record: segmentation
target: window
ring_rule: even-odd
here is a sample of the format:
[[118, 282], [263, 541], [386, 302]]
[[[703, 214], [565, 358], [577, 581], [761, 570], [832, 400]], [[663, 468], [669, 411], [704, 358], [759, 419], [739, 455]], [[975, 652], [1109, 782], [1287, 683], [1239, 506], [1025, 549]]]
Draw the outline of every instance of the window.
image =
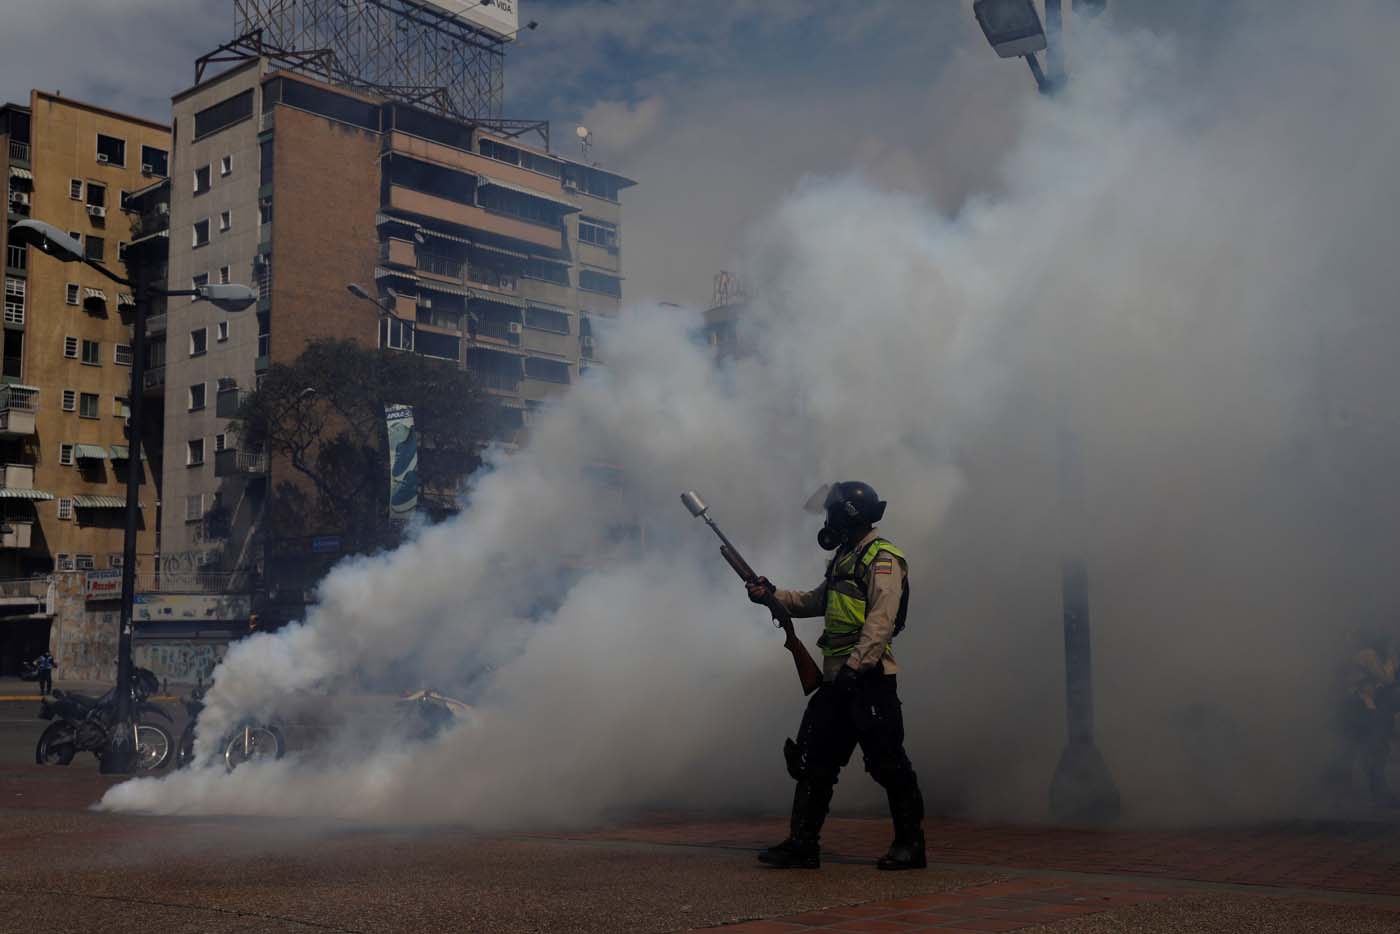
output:
[[75, 569], [80, 570], [92, 570], [96, 567], [94, 555], [89, 554], [76, 554], [74, 558]]
[[81, 393], [79, 401], [79, 414], [81, 418], [95, 419], [99, 417], [99, 398], [98, 394], [92, 393]]
[[81, 179], [70, 179], [70, 184], [69, 195], [70, 199], [81, 201], [83, 196], [83, 190], [84, 184]]
[[127, 241], [118, 241], [118, 261], [125, 264], [128, 245]]
[[219, 274], [218, 278], [220, 284], [229, 284], [231, 281], [231, 271], [229, 266], [222, 266], [219, 270]]
[[207, 353], [207, 329], [203, 328], [199, 328], [191, 331], [190, 338], [190, 356], [199, 356]]
[[121, 139], [98, 133], [97, 138], [97, 162], [121, 167], [125, 165], [126, 141]]
[[261, 141], [259, 148], [259, 186], [266, 186], [272, 184], [274, 169], [274, 152], [272, 139]]
[[233, 162], [231, 155], [226, 155], [222, 157], [220, 164], [220, 173], [223, 178], [231, 175]]
[[115, 396], [113, 400], [113, 416], [121, 418], [130, 418], [130, 411], [128, 401], [125, 397]]
[[187, 466], [198, 466], [204, 464], [204, 438], [200, 438], [187, 441]]
[[570, 331], [568, 315], [561, 311], [531, 306], [526, 309], [524, 317], [524, 324], [528, 327], [567, 335]]
[[188, 390], [188, 410], [193, 411], [205, 408], [206, 400], [206, 384], [202, 382], [190, 386]]
[[251, 116], [254, 108], [254, 91], [249, 89], [195, 114], [195, 137], [199, 138], [216, 132]]
[[569, 267], [565, 264], [547, 261], [539, 258], [531, 257], [524, 264], [522, 275], [528, 278], [539, 279], [568, 287], [571, 283], [569, 272]]
[[60, 466], [72, 466], [74, 463], [74, 445], [70, 443], [60, 444], [59, 460]]
[[103, 262], [105, 253], [105, 242], [104, 238], [92, 235], [86, 236], [85, 249], [85, 255], [88, 260], [96, 262]]
[[598, 292], [620, 298], [621, 288], [621, 280], [617, 277], [586, 269], [582, 269], [579, 273], [579, 288], [584, 290]]
[[221, 452], [227, 449], [226, 434], [224, 433], [218, 433], [215, 437], [215, 442], [214, 449], [216, 453]]
[[117, 343], [114, 348], [114, 363], [117, 365], [128, 366], [132, 365], [133, 359], [132, 345]]
[[411, 351], [413, 347], [413, 326], [409, 323], [392, 316], [383, 316], [380, 322], [380, 346], [398, 350]]
[[528, 378], [557, 383], [570, 383], [570, 378], [569, 364], [563, 362], [533, 357], [527, 357], [524, 363], [525, 376]]
[[72, 518], [73, 510], [73, 502], [71, 498], [59, 498], [57, 501], [57, 518], [61, 520], [68, 520]]
[[23, 246], [11, 244], [7, 246], [6, 267], [18, 270], [25, 270], [27, 267], [27, 248]]
[[56, 555], [56, 563], [58, 571], [73, 571], [75, 567], [73, 558], [69, 555], [64, 553], [60, 553]]
[[211, 188], [212, 183], [211, 178], [211, 167], [206, 165], [196, 169], [193, 174], [194, 184], [194, 194], [197, 195], [208, 192]]
[[197, 247], [208, 244], [210, 232], [210, 224], [208, 218], [197, 221], [193, 226], [193, 231], [192, 246]]
[[229, 321], [218, 322], [216, 329], [216, 339], [219, 343], [229, 340]]
[[231, 211], [222, 211], [219, 217], [219, 230], [222, 232], [228, 232], [231, 228]]
[[199, 494], [185, 496], [185, 521], [199, 521], [203, 516], [203, 497]]
[[120, 569], [123, 565], [123, 555], [119, 553], [108, 553], [108, 567], [111, 569]]
[[65, 358], [77, 359], [79, 351], [79, 338], [72, 336], [68, 336], [64, 338], [64, 349], [63, 353]]
[[84, 339], [82, 343], [81, 359], [83, 364], [97, 366], [101, 366], [100, 349], [100, 342]]
[[615, 224], [587, 217], [581, 216], [578, 223], [578, 241], [583, 242], [607, 248], [615, 247], [617, 243], [617, 228]]
[[142, 173], [163, 177], [168, 176], [168, 152], [160, 148], [142, 145], [141, 151]]
[[79, 305], [81, 300], [80, 295], [80, 288], [78, 284], [74, 283], [66, 283], [65, 300], [68, 305]]
[[4, 321], [8, 324], [24, 325], [25, 301], [27, 285], [25, 279], [13, 278], [6, 278], [5, 283], [4, 306]]
[[94, 183], [89, 183], [87, 187], [87, 194], [86, 203], [90, 206], [106, 208], [106, 186]]
[[72, 389], [64, 389], [62, 392], [62, 398], [61, 402], [63, 411], [68, 412], [76, 411], [77, 404], [76, 397], [76, 391]]

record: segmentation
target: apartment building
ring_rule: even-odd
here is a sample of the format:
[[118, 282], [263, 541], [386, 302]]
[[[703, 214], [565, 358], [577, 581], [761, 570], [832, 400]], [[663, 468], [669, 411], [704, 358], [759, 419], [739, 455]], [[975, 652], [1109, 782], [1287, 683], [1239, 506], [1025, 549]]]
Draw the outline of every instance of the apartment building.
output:
[[155, 550], [155, 488], [148, 460], [132, 456], [125, 433], [132, 357], [131, 332], [132, 295], [84, 264], [61, 262], [9, 242], [9, 227], [29, 217], [56, 225], [80, 241], [87, 257], [123, 276], [126, 248], [132, 239], [130, 215], [123, 209], [129, 193], [148, 186], [166, 173], [170, 143], [169, 127], [45, 92], [32, 91], [28, 105], [9, 104], [0, 110], [0, 162], [6, 178], [4, 345], [0, 395], [0, 580], [30, 579], [56, 571], [117, 568], [121, 565], [127, 470], [139, 469], [145, 489], [137, 552], [149, 561]]
[[[172, 302], [165, 331], [164, 396], [165, 412], [162, 553], [206, 570], [254, 571], [264, 585], [325, 543], [321, 530], [280, 528], [262, 513], [268, 490], [295, 474], [233, 438], [228, 419], [265, 368], [294, 360], [312, 338], [339, 337], [422, 356], [425, 364], [464, 366], [513, 414], [512, 428], [524, 432], [533, 409], [549, 403], [599, 359], [591, 336], [593, 320], [618, 314], [621, 299], [620, 192], [631, 180], [531, 145], [490, 126], [446, 118], [411, 106], [272, 68], [267, 59], [252, 59], [175, 97], [169, 267], [172, 286], [224, 280], [257, 285], [261, 296], [255, 313], [229, 314], [199, 304]], [[350, 295], [349, 283], [360, 284], [393, 313]]]

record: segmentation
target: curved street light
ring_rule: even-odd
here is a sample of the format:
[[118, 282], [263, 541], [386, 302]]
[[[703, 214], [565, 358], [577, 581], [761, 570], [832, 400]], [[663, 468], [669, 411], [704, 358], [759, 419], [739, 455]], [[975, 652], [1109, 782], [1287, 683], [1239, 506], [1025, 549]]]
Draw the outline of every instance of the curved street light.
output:
[[100, 263], [86, 257], [80, 243], [58, 227], [39, 220], [25, 220], [10, 228], [10, 244], [28, 246], [63, 263], [82, 262], [113, 282], [131, 289], [134, 299], [132, 355], [128, 444], [136, 453], [134, 466], [128, 468], [127, 476], [115, 710], [116, 726], [111, 732], [99, 766], [104, 774], [129, 774], [135, 756], [136, 744], [131, 702], [132, 666], [132, 620], [135, 589], [136, 550], [139, 509], [140, 457], [142, 425], [146, 305], [151, 297], [191, 297], [233, 313], [245, 310], [257, 302], [258, 292], [243, 284], [211, 284], [188, 290], [163, 290], [119, 276]]

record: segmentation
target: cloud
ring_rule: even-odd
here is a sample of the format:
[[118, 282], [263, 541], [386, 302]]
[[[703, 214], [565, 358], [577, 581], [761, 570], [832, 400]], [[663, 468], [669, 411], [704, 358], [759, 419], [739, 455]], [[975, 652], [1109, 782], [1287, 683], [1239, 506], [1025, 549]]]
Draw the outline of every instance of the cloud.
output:
[[664, 104], [660, 97], [649, 97], [634, 103], [619, 101], [598, 101], [583, 114], [583, 125], [590, 130], [596, 152], [605, 157], [624, 154], [640, 145], [662, 127]]

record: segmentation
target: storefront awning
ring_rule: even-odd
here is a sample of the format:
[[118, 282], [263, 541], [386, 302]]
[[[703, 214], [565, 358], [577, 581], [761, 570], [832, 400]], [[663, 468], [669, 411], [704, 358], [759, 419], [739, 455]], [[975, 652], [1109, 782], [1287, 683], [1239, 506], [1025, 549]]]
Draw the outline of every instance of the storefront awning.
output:
[[87, 444], [76, 444], [74, 447], [74, 457], [80, 459], [104, 460], [107, 459], [107, 452], [101, 445]]
[[30, 489], [0, 488], [0, 499], [13, 499], [35, 501], [48, 501], [54, 499], [53, 495], [47, 492]]
[[18, 166], [10, 165], [10, 176], [22, 179], [32, 181], [34, 176], [30, 170]]
[[125, 508], [126, 503], [124, 499], [120, 497], [95, 495], [75, 496], [73, 502], [74, 506], [82, 508], [113, 509]]
[[564, 213], [570, 213], [582, 211], [580, 207], [562, 199], [525, 186], [506, 182], [482, 175], [478, 177], [478, 187], [494, 187], [512, 191], [520, 194], [549, 202], [565, 209]]

